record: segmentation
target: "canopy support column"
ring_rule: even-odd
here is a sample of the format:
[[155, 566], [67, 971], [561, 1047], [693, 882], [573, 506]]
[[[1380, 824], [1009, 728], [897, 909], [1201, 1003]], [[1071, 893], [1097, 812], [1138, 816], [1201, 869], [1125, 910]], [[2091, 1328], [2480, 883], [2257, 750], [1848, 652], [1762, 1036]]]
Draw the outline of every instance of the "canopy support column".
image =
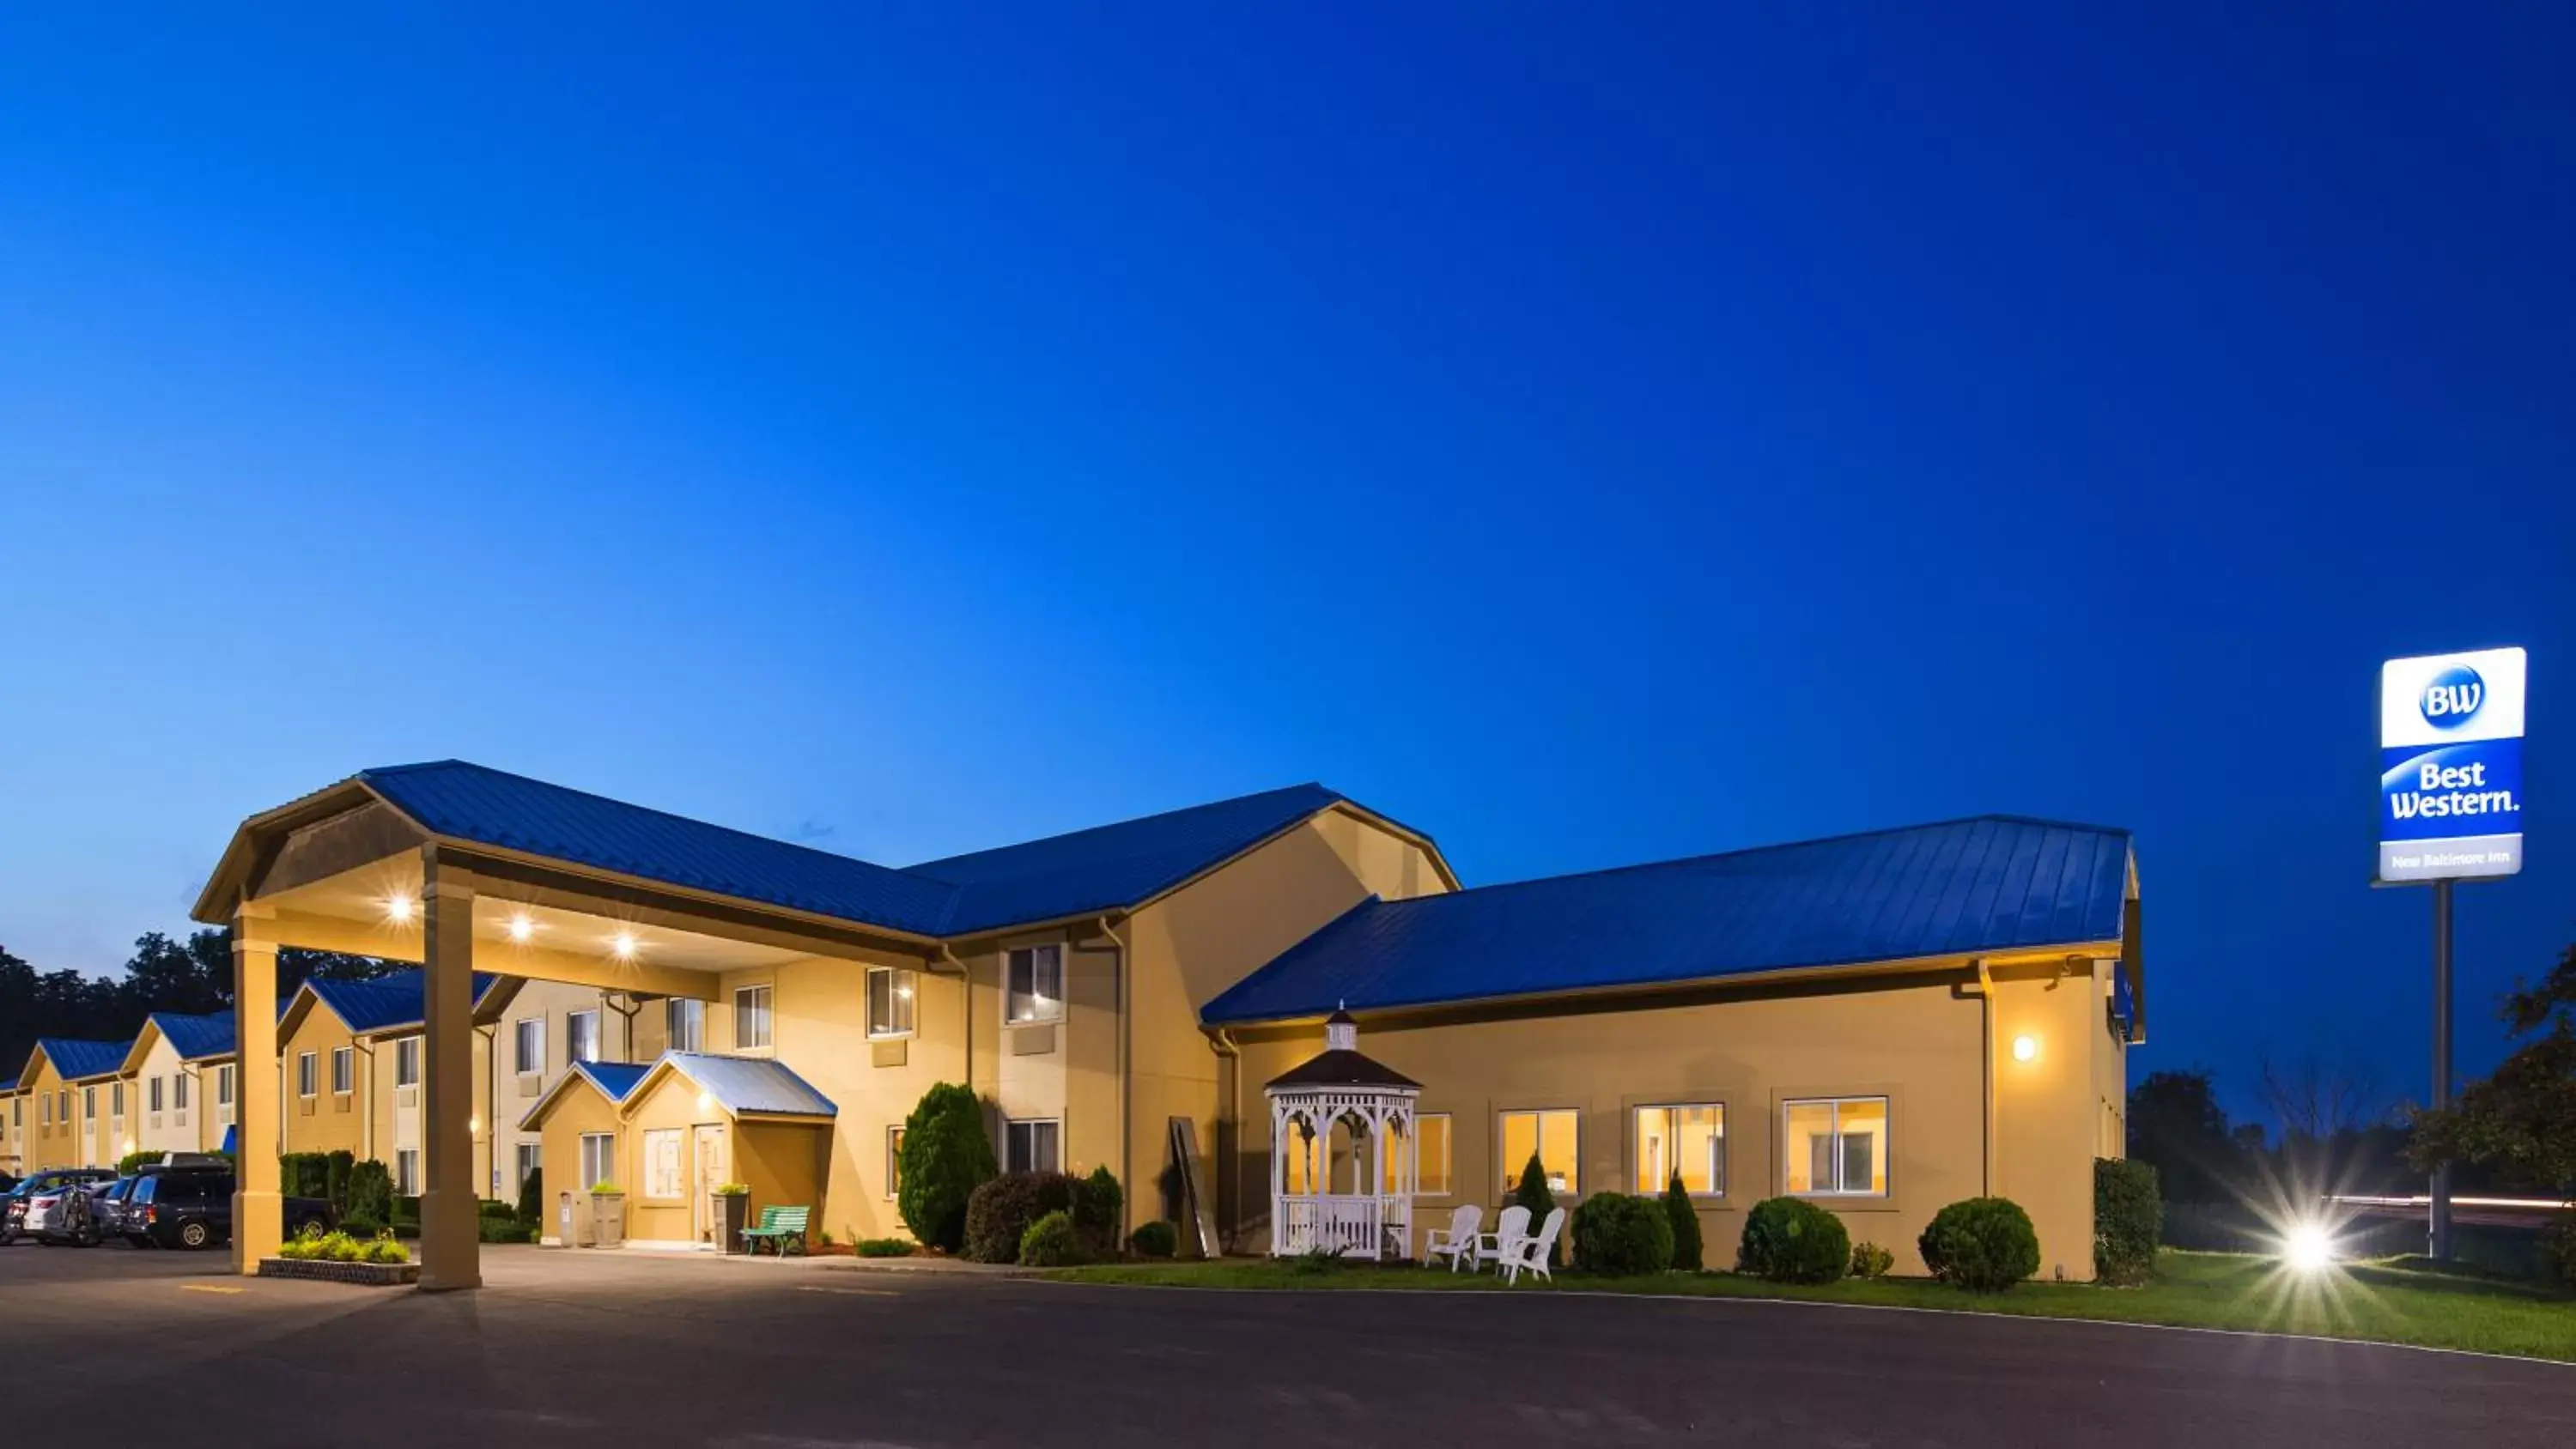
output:
[[420, 1288], [428, 1292], [479, 1288], [479, 1197], [473, 1175], [473, 914], [476, 885], [470, 872], [440, 863], [435, 845], [423, 846], [424, 991], [423, 1170]]
[[283, 1241], [280, 1153], [281, 1101], [277, 1031], [277, 948], [269, 909], [244, 902], [235, 913], [232, 938], [237, 1054], [235, 1109], [236, 1190], [233, 1200], [232, 1265], [238, 1273], [255, 1276], [260, 1259], [275, 1255]]

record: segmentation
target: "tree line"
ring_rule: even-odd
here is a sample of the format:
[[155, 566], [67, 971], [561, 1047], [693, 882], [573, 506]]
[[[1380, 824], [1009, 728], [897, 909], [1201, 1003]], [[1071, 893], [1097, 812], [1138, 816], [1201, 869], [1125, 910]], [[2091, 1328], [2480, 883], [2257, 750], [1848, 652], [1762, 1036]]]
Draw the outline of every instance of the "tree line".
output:
[[[0, 945], [0, 1079], [17, 1074], [39, 1037], [118, 1041], [134, 1037], [152, 1012], [200, 1014], [231, 1009], [234, 997], [230, 927], [198, 929], [182, 940], [154, 931], [137, 939], [132, 956], [112, 975], [93, 975], [69, 968], [42, 973]], [[281, 1003], [308, 978], [367, 979], [398, 968], [376, 958], [284, 947], [278, 954], [278, 990]]]

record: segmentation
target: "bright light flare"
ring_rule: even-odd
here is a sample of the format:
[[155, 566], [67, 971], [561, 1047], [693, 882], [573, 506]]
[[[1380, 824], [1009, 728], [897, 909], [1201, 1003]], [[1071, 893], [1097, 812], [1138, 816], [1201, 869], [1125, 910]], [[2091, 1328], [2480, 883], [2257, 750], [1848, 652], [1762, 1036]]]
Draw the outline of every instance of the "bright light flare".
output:
[[2312, 1221], [2299, 1223], [2291, 1227], [2285, 1238], [2283, 1248], [2284, 1259], [2291, 1268], [2303, 1273], [2320, 1273], [2334, 1264], [2335, 1248], [2332, 1236], [2324, 1225]]
[[621, 930], [612, 937], [610, 944], [612, 954], [619, 960], [632, 960], [637, 953], [639, 944], [634, 934], [630, 931]]
[[407, 893], [395, 892], [384, 903], [384, 914], [387, 920], [398, 925], [409, 923], [414, 917], [416, 906], [414, 899]]
[[2012, 1055], [2016, 1061], [2027, 1063], [2035, 1060], [2038, 1054], [2038, 1044], [2035, 1037], [2028, 1035], [2021, 1035], [2014, 1038], [2011, 1045]]
[[515, 913], [508, 919], [506, 928], [509, 939], [515, 944], [527, 944], [532, 938], [536, 923], [524, 912]]

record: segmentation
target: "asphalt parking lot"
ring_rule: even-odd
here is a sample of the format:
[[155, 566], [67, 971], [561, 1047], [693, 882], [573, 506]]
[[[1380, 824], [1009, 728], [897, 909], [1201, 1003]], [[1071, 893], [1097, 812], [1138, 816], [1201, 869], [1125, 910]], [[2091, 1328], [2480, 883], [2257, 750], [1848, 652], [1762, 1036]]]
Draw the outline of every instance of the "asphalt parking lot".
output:
[[841, 1266], [490, 1248], [482, 1292], [439, 1295], [233, 1278], [222, 1255], [18, 1246], [0, 1250], [0, 1426], [18, 1443], [154, 1421], [194, 1423], [199, 1443], [413, 1445], [502, 1436], [505, 1442], [746, 1446], [933, 1446], [987, 1444], [1523, 1445], [1575, 1442], [1866, 1445], [2563, 1445], [2576, 1441], [2576, 1367], [2381, 1347], [2109, 1326], [1710, 1300], [1681, 1302], [1529, 1295], [1190, 1292], [871, 1272]]

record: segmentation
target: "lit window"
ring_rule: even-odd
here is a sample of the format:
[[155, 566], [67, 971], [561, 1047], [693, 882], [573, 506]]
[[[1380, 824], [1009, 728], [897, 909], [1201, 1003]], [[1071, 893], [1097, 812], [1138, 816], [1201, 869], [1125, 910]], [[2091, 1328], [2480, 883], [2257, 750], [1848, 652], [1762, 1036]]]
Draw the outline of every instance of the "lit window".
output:
[[[1413, 1140], [1417, 1146], [1415, 1194], [1421, 1196], [1449, 1196], [1453, 1191], [1452, 1170], [1451, 1119], [1447, 1113], [1419, 1115], [1415, 1118]], [[1390, 1134], [1387, 1143], [1388, 1157], [1386, 1181], [1391, 1185], [1400, 1181], [1397, 1155], [1405, 1140]]]
[[1790, 1101], [1783, 1106], [1785, 1192], [1802, 1195], [1884, 1196], [1887, 1191], [1889, 1105], [1885, 1097]]
[[311, 1051], [299, 1053], [297, 1067], [298, 1093], [300, 1097], [310, 1098], [316, 1095], [318, 1078], [318, 1054]]
[[1500, 1114], [1500, 1178], [1502, 1188], [1507, 1194], [1516, 1188], [1528, 1163], [1535, 1157], [1541, 1164], [1549, 1190], [1559, 1193], [1577, 1192], [1579, 1113], [1571, 1109], [1507, 1112]]
[[399, 1039], [395, 1044], [395, 1086], [400, 1087], [416, 1087], [420, 1081], [422, 1038], [414, 1036]]
[[335, 1095], [349, 1095], [354, 1089], [354, 1053], [352, 1048], [342, 1047], [333, 1049], [331, 1056], [331, 1072], [332, 1090]]
[[1060, 1170], [1059, 1144], [1060, 1124], [1054, 1120], [1015, 1121], [1006, 1122], [1006, 1170], [1016, 1172]]
[[704, 1003], [693, 999], [674, 997], [666, 1001], [666, 1024], [669, 1050], [685, 1052], [697, 1052], [703, 1050]]
[[1063, 1016], [1062, 948], [1058, 944], [1008, 951], [1006, 959], [1005, 1021], [1014, 1025], [1057, 1021]]
[[736, 1050], [771, 1048], [773, 1040], [772, 987], [765, 985], [736, 988], [734, 993], [735, 1045]]
[[567, 1059], [569, 1063], [597, 1063], [601, 1058], [600, 1015], [596, 1009], [569, 1013], [566, 1018], [567, 1036]]
[[642, 1137], [644, 1174], [643, 1195], [649, 1198], [676, 1199], [682, 1196], [681, 1154], [683, 1133], [679, 1128], [647, 1130]]
[[878, 967], [869, 969], [866, 976], [868, 1036], [874, 1038], [907, 1036], [915, 1030], [915, 973], [908, 969]]
[[615, 1185], [614, 1135], [609, 1133], [586, 1133], [581, 1135], [581, 1182], [571, 1185], [573, 1190], [582, 1191], [605, 1184]]
[[395, 1154], [396, 1159], [394, 1175], [396, 1194], [404, 1196], [417, 1196], [420, 1192], [419, 1169], [419, 1153], [417, 1149], [398, 1149]]
[[1673, 1178], [1679, 1176], [1687, 1193], [1696, 1196], [1722, 1196], [1726, 1184], [1724, 1109], [1719, 1103], [1641, 1107], [1634, 1111], [1634, 1191], [1641, 1195], [1660, 1195], [1667, 1191]]
[[886, 1198], [890, 1201], [898, 1199], [901, 1183], [901, 1151], [906, 1128], [898, 1124], [887, 1128]]
[[516, 1071], [523, 1075], [544, 1073], [545, 1068], [544, 1023], [542, 1018], [526, 1018], [514, 1022], [514, 1059]]

